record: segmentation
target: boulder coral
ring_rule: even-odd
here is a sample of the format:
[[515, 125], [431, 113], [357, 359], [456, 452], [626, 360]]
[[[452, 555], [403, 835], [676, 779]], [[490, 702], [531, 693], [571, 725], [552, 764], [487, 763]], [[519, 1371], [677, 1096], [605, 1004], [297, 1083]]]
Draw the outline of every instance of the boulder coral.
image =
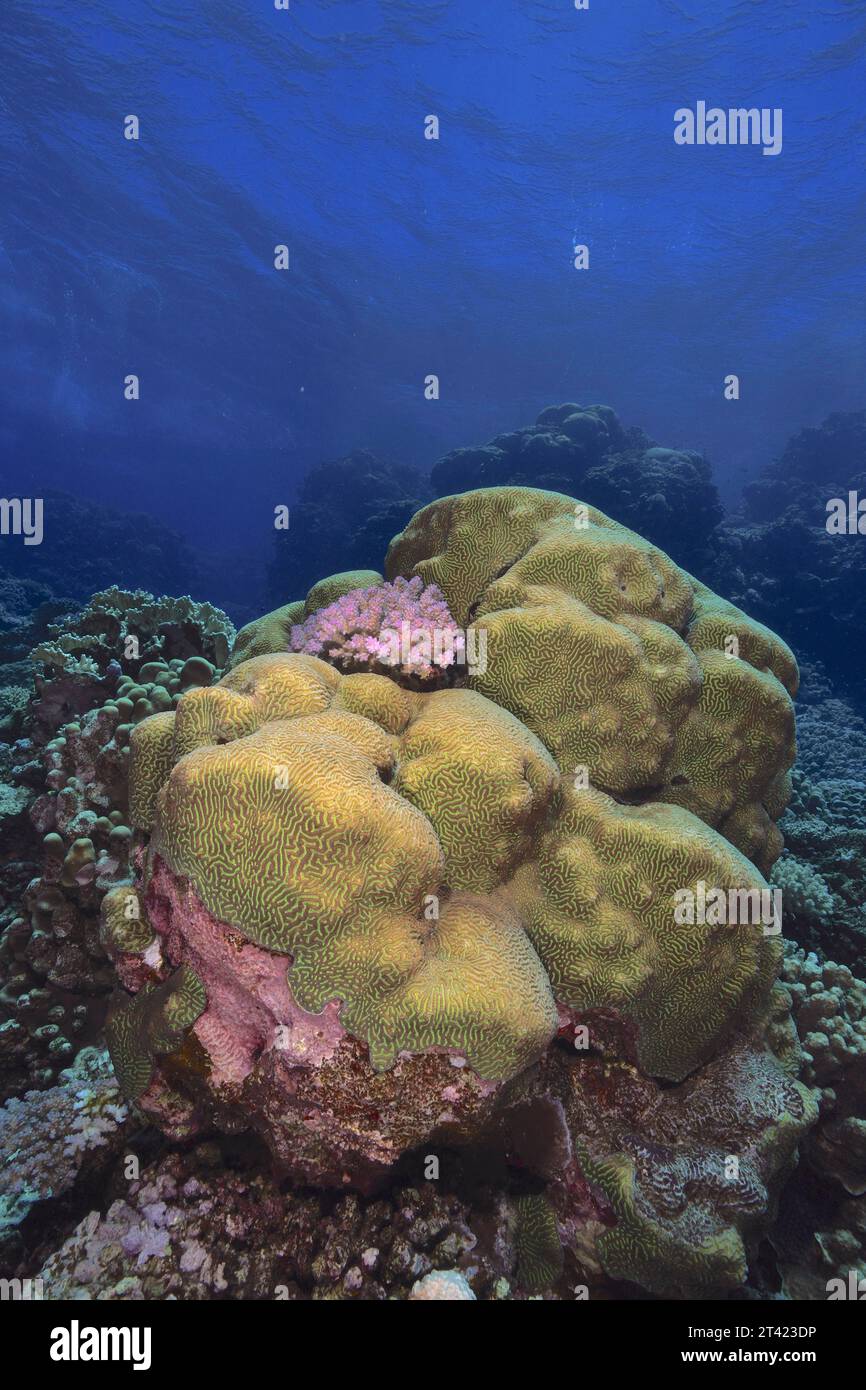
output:
[[385, 571], [437, 584], [457, 622], [485, 629], [489, 654], [485, 670], [469, 676], [467, 684], [514, 713], [542, 740], [564, 771], [586, 766], [590, 783], [624, 799], [682, 805], [718, 830], [766, 872], [778, 856], [783, 842], [774, 825], [789, 798], [788, 770], [795, 757], [793, 704], [799, 676], [792, 652], [775, 635], [692, 579], [662, 552], [595, 509], [560, 494], [517, 488], [491, 488], [445, 498], [423, 509], [389, 548]]
[[[551, 1112], [560, 1160], [529, 1164], [549, 1194], [517, 1203], [530, 1283], [561, 1277], [555, 1234], [572, 1259], [655, 1290], [730, 1288], [743, 1278], [747, 1246], [815, 1113], [809, 1093], [791, 1076], [792, 1034], [774, 986], [781, 950], [776, 927], [752, 915], [677, 914], [679, 896], [714, 891], [722, 902], [761, 902], [793, 752], [791, 702], [798, 675], [792, 655], [774, 636], [704, 589], [648, 543], [594, 511], [561, 494], [497, 488], [432, 503], [391, 544], [385, 572], [437, 584], [458, 624], [490, 627], [488, 665], [434, 691], [285, 649], [286, 619], [271, 614], [226, 675], [134, 725], [129, 738], [129, 816], [139, 845], [134, 876], [105, 896], [102, 939], [123, 986], [108, 1024], [109, 1045], [125, 1097], [174, 1137], [252, 1127], [295, 1180], [371, 1191], [414, 1149], [495, 1142], [516, 1151], [515, 1115]], [[742, 1130], [741, 1178], [732, 1184], [719, 1171], [726, 1125]], [[359, 585], [339, 575], [306, 598], [307, 617]], [[686, 1213], [695, 1182], [702, 1200]]]

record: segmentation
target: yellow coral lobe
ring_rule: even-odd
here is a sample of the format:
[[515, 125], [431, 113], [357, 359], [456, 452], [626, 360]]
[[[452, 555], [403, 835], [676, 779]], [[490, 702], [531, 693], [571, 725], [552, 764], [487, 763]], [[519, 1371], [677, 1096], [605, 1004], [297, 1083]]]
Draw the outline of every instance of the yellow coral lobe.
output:
[[767, 885], [751, 864], [722, 838], [682, 808], [664, 805], [624, 807], [599, 791], [566, 789], [558, 816], [540, 840], [536, 859], [525, 864], [516, 874], [512, 893], [558, 999], [580, 1010], [611, 1006], [636, 1024], [638, 1056], [643, 1071], [678, 1081], [711, 1055], [718, 1042], [740, 1023], [746, 1025], [767, 1000], [778, 965], [780, 943], [757, 922], [678, 921], [675, 894], [704, 882], [722, 890], [766, 890]]
[[564, 774], [585, 765], [593, 786], [639, 801], [655, 799], [687, 806], [755, 859], [762, 871], [768, 872], [782, 845], [771, 824], [783, 803], [784, 775], [795, 757], [791, 696], [797, 688], [797, 663], [781, 639], [691, 578], [664, 553], [602, 513], [561, 494], [508, 486], [442, 498], [420, 511], [392, 543], [386, 563], [386, 575], [418, 575], [439, 585], [455, 617], [487, 632], [487, 667], [468, 673], [467, 684], [516, 715], [556, 758]]
[[171, 770], [174, 760], [175, 713], [171, 711], [152, 715], [144, 720], [133, 729], [130, 736], [129, 791], [130, 820], [134, 827], [144, 830], [151, 829], [155, 813], [157, 796]]
[[259, 656], [285, 651], [289, 648], [292, 626], [302, 622], [305, 616], [305, 603], [301, 600], [284, 605], [246, 625], [237, 633], [229, 663], [230, 667]]
[[[322, 659], [282, 651], [240, 662], [218, 684], [183, 695], [171, 725], [145, 720], [133, 764], [133, 803], [152, 819], [155, 782], [164, 782], [156, 802], [153, 847], [197, 892], [210, 912], [265, 948], [292, 956], [291, 985], [300, 1006], [314, 1012], [339, 999], [345, 1028], [367, 1041], [375, 1065], [389, 1066], [401, 1051], [453, 1046], [491, 1077], [509, 1075], [542, 1049], [557, 1026], [553, 1000], [577, 1010], [611, 1008], [633, 1025], [639, 1065], [650, 1074], [678, 1081], [706, 1060], [724, 1039], [764, 1016], [779, 949], [760, 923], [687, 924], [673, 915], [676, 893], [700, 882], [723, 891], [759, 892], [767, 886], [752, 864], [768, 867], [781, 844], [773, 819], [784, 807], [794, 736], [789, 696], [796, 675], [783, 644], [691, 579], [661, 552], [609, 518], [562, 495], [507, 487], [449, 497], [422, 510], [390, 547], [387, 573], [415, 574], [440, 586], [455, 618], [487, 627], [489, 657], [453, 688], [420, 694], [378, 675], [344, 675]], [[358, 585], [358, 574], [331, 576], [307, 596], [310, 611]], [[739, 657], [718, 645], [729, 629], [738, 638]]]
[[471, 691], [411, 695], [381, 676], [341, 676], [316, 658], [284, 653], [243, 663], [211, 691], [192, 691], [179, 703], [173, 766], [160, 796], [153, 846], [175, 872], [189, 878], [208, 909], [265, 948], [293, 955], [291, 986], [301, 1006], [319, 1012], [330, 999], [341, 999], [345, 1026], [368, 1040], [375, 1065], [391, 1065], [400, 1050], [451, 1047], [462, 1050], [485, 1075], [508, 1075], [540, 1053], [556, 1027], [556, 1014], [547, 976], [511, 905], [456, 892], [462, 888], [492, 888], [526, 852], [558, 782], [557, 768], [542, 746], [515, 718]]

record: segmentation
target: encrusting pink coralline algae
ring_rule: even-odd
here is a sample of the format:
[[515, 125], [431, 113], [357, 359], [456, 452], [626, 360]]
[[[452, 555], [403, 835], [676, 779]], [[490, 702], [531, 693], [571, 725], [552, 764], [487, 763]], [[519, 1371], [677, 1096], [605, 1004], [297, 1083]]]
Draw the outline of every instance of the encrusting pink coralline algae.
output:
[[439, 588], [416, 576], [411, 579], [401, 577], [377, 586], [353, 590], [292, 628], [290, 649], [329, 660], [343, 668], [389, 668], [400, 674], [430, 681], [463, 657], [464, 633], [459, 629]]

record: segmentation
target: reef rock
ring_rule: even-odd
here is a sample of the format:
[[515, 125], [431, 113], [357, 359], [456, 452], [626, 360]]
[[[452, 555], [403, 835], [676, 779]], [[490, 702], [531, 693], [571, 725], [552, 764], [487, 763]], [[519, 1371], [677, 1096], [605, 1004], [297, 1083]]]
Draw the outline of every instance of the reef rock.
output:
[[862, 635], [866, 626], [866, 548], [862, 534], [828, 534], [828, 510], [835, 498], [847, 514], [850, 493], [861, 503], [866, 497], [866, 411], [829, 416], [820, 427], [802, 430], [791, 439], [779, 459], [773, 461], [745, 491], [745, 516], [727, 522], [716, 531], [700, 572], [712, 572], [714, 585], [795, 644], [800, 656], [821, 664], [836, 685], [858, 704], [862, 715], [864, 662]]

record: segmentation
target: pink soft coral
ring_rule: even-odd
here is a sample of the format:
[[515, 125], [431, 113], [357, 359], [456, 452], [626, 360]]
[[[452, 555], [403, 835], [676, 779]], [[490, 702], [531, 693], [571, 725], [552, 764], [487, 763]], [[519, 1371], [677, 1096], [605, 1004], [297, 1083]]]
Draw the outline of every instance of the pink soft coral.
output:
[[436, 679], [464, 650], [464, 635], [457, 626], [437, 585], [425, 586], [418, 576], [408, 580], [402, 577], [375, 587], [353, 590], [292, 628], [290, 649], [326, 659], [343, 668], [381, 669], [427, 682]]

